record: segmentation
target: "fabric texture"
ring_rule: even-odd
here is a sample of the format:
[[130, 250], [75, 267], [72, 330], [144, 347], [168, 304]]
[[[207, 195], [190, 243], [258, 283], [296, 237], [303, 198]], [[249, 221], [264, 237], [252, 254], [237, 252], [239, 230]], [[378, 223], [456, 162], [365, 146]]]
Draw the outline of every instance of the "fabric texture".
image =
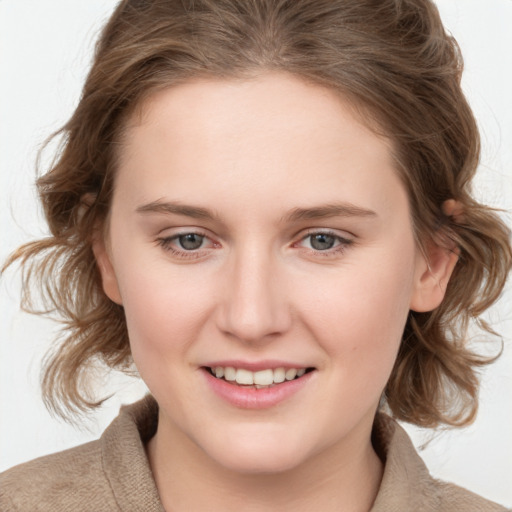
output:
[[[122, 408], [120, 414], [105, 431], [100, 439], [62, 452], [40, 458], [13, 468], [0, 475], [0, 512], [100, 512], [123, 511], [164, 512], [145, 452], [144, 443], [155, 434], [158, 415], [158, 406], [152, 397], [148, 396], [140, 402]], [[371, 512], [502, 512], [506, 509], [457, 486], [433, 479], [412, 444], [405, 431], [392, 419], [385, 415], [379, 414], [376, 419], [373, 434], [373, 443], [379, 455], [385, 462], [383, 480]]]

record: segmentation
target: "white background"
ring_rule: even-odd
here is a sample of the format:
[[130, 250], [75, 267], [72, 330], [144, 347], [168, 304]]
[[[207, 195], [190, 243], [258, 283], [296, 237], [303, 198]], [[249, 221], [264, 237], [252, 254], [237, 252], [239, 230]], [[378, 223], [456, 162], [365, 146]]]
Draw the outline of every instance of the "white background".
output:
[[[34, 185], [36, 152], [44, 139], [64, 123], [76, 105], [98, 31], [115, 5], [115, 0], [0, 0], [0, 262], [19, 244], [45, 234], [45, 228], [36, 199]], [[108, 386], [117, 395], [79, 429], [50, 417], [41, 403], [38, 380], [39, 362], [56, 332], [56, 326], [49, 321], [19, 312], [19, 279], [15, 272], [9, 271], [0, 283], [0, 470], [35, 457], [69, 447], [97, 437], [116, 414], [120, 403], [127, 403], [141, 396], [145, 389], [140, 382], [114, 376]], [[480, 123], [484, 150], [480, 172], [476, 185], [477, 195], [489, 204], [512, 211], [512, 0], [437, 0], [446, 25], [459, 41], [466, 61], [464, 87]], [[505, 351], [503, 357], [483, 374], [480, 412], [475, 424], [466, 429], [439, 433], [421, 453], [434, 475], [457, 483], [512, 508], [512, 322], [512, 290], [509, 284], [506, 294], [491, 314], [492, 323], [505, 337]], [[417, 445], [432, 437], [429, 433], [409, 428]]]

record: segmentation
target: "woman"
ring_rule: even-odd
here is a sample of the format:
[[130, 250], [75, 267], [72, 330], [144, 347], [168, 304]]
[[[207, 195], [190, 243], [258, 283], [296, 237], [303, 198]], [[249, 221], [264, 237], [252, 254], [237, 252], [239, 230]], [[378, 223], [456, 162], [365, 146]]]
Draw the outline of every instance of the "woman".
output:
[[98, 442], [17, 467], [2, 475], [5, 509], [39, 510], [211, 510], [241, 507], [251, 510], [503, 510], [462, 489], [431, 480], [403, 431], [383, 411], [420, 426], [466, 425], [476, 413], [476, 368], [487, 362], [466, 347], [466, 327], [497, 299], [510, 269], [509, 232], [495, 214], [472, 199], [468, 188], [478, 160], [478, 136], [474, 120], [460, 89], [461, 60], [454, 42], [444, 32], [435, 7], [427, 1], [394, 2], [252, 1], [197, 2], [122, 2], [106, 26], [78, 109], [65, 127], [66, 142], [57, 163], [38, 183], [53, 238], [22, 247], [12, 260], [21, 259], [43, 287], [49, 305], [67, 321], [69, 335], [45, 370], [44, 391], [55, 410], [93, 408], [84, 379], [98, 358], [110, 367], [130, 368], [132, 359], [153, 396], [125, 410]]

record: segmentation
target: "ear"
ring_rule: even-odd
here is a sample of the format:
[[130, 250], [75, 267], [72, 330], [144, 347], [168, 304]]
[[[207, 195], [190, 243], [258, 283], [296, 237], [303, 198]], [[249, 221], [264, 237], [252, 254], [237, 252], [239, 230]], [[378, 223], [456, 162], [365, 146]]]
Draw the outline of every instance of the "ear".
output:
[[92, 243], [92, 248], [96, 261], [99, 270], [101, 275], [103, 289], [106, 295], [114, 302], [122, 306], [122, 300], [118, 285], [117, 279], [107, 245], [105, 241], [105, 237], [102, 233], [98, 232], [95, 236]]
[[431, 241], [424, 250], [418, 252], [413, 293], [411, 298], [410, 309], [417, 312], [425, 312], [432, 311], [440, 305], [445, 295], [448, 283], [457, 262], [459, 253], [456, 247], [447, 248], [446, 246], [440, 245], [435, 241]]

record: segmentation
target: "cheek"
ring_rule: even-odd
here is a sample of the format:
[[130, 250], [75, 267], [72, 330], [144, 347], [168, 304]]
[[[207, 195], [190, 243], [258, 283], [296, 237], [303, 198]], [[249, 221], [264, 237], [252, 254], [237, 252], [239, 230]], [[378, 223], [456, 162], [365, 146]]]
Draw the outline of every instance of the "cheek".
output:
[[170, 275], [168, 269], [155, 267], [145, 269], [123, 283], [122, 292], [132, 357], [141, 377], [153, 394], [160, 397], [164, 389], [167, 399], [177, 411], [186, 407], [182, 397], [193, 396], [192, 381], [186, 375], [192, 347], [200, 336], [209, 306], [199, 298], [197, 286], [180, 276]]
[[195, 339], [210, 308], [213, 292], [210, 288], [210, 281], [197, 275], [191, 280], [191, 273], [172, 265], [161, 259], [152, 261], [148, 257], [126, 254], [123, 257], [123, 265], [119, 273], [119, 282], [134, 359], [143, 354], [145, 358], [157, 358], [171, 359], [176, 352], [184, 351]]
[[323, 300], [309, 305], [306, 320], [309, 329], [314, 335], [325, 355], [324, 359], [332, 393], [324, 395], [325, 405], [323, 414], [327, 416], [326, 422], [344, 425], [339, 418], [340, 410], [344, 416], [349, 410], [352, 418], [362, 417], [370, 411], [374, 413], [388, 381], [396, 359], [408, 313], [408, 291], [407, 283], [397, 283], [395, 279], [379, 272], [368, 271], [363, 276], [351, 271], [345, 276], [344, 285], [325, 289]]
[[315, 283], [316, 288], [321, 291], [315, 299], [311, 297], [312, 282], [296, 294], [304, 300], [302, 309], [305, 320], [333, 364], [342, 366], [344, 372], [355, 376], [354, 382], [358, 381], [360, 376], [370, 373], [376, 377], [379, 373], [382, 379], [386, 380], [395, 360], [408, 314], [414, 274], [414, 249], [404, 244], [404, 250], [402, 255], [392, 252], [389, 256], [385, 253], [376, 258], [361, 259], [355, 263], [349, 263], [338, 271], [338, 275]]

